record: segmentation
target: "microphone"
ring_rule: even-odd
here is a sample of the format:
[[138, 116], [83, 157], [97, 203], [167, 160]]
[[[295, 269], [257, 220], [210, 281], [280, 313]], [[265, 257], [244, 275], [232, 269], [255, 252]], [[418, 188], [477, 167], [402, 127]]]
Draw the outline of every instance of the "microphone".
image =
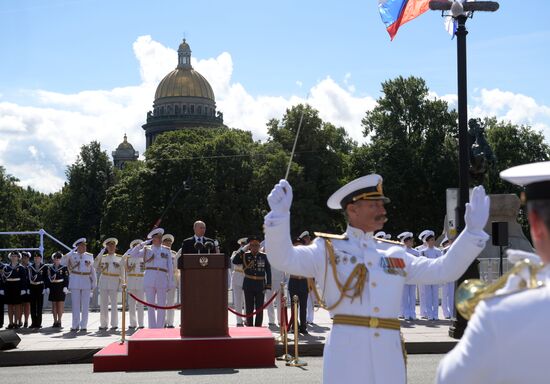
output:
[[204, 245], [204, 246], [208, 252], [209, 254], [214, 248], [215, 247], [213, 242], [209, 241], [207, 241]]
[[203, 252], [205, 247], [203, 243], [197, 241], [196, 243], [195, 241], [194, 247], [196, 251], [197, 249], [198, 253], [201, 253], [202, 250]]

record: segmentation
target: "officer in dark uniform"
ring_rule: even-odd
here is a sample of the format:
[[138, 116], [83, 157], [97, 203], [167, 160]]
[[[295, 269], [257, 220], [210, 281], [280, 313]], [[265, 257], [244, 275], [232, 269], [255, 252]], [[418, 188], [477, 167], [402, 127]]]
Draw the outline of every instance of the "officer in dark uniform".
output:
[[3, 273], [5, 265], [2, 261], [0, 255], [0, 329], [3, 328], [4, 324], [4, 315], [5, 295], [3, 279]]
[[30, 252], [24, 251], [21, 254], [21, 258], [20, 262], [21, 266], [25, 269], [25, 273], [27, 281], [27, 289], [26, 294], [21, 295], [21, 312], [19, 321], [20, 325], [24, 316], [24, 322], [23, 327], [26, 328], [28, 327], [28, 322], [30, 314], [30, 302], [31, 302], [29, 286], [29, 273], [28, 269], [30, 264], [31, 255]]
[[28, 266], [29, 278], [30, 300], [30, 307], [31, 323], [30, 328], [42, 328], [42, 320], [43, 302], [45, 287], [45, 283], [47, 279], [47, 266], [42, 261], [42, 256], [37, 252], [34, 256], [34, 262]]
[[64, 310], [64, 303], [66, 295], [68, 292], [69, 276], [69, 272], [66, 266], [62, 265], [61, 262], [63, 255], [59, 250], [52, 255], [52, 264], [47, 266], [46, 292], [48, 295], [48, 300], [52, 302], [52, 312], [54, 320], [52, 327], [55, 328], [61, 328], [61, 320]]
[[[306, 277], [295, 275], [290, 275], [288, 285], [289, 294], [291, 299], [296, 295], [299, 301], [299, 332], [303, 334], [308, 334], [307, 327], [307, 305], [309, 290], [308, 284], [308, 280]], [[296, 238], [293, 243], [294, 246], [299, 246], [303, 245], [302, 238]]]
[[[248, 238], [249, 244], [249, 249], [246, 253], [240, 249], [232, 260], [233, 264], [242, 264], [245, 277], [243, 283], [243, 288], [245, 299], [246, 314], [249, 315], [260, 308], [264, 305], [264, 291], [271, 288], [271, 272], [269, 262], [265, 253], [260, 252], [260, 238], [257, 236], [251, 236]], [[246, 318], [246, 326], [252, 326], [261, 327], [263, 319], [263, 310], [257, 313], [254, 322], [252, 316]]]
[[27, 293], [28, 276], [25, 268], [20, 265], [19, 263], [21, 256], [19, 252], [11, 252], [9, 256], [11, 263], [5, 266], [2, 272], [3, 286], [3, 290], [5, 294], [5, 301], [8, 305], [8, 314], [9, 322], [8, 329], [21, 328], [20, 318], [21, 312], [21, 297]]
[[4, 315], [5, 295], [3, 279], [3, 273], [5, 265], [0, 259], [0, 329], [3, 328], [4, 324]]

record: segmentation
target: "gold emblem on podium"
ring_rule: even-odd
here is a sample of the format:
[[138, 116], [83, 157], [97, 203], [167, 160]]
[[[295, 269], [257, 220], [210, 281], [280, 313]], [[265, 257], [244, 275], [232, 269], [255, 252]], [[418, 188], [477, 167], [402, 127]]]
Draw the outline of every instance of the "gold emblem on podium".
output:
[[199, 264], [203, 267], [209, 266], [208, 265], [208, 261], [209, 263], [208, 257], [204, 256], [203, 256], [199, 258]]

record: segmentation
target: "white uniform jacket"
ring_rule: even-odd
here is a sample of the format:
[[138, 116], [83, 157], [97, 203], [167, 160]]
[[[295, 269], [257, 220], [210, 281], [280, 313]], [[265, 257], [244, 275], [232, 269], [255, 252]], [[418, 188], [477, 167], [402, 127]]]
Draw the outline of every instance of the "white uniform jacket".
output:
[[162, 245], [158, 246], [151, 245], [141, 248], [141, 250], [139, 245], [130, 252], [131, 256], [143, 260], [145, 266], [144, 279], [144, 288], [153, 287], [157, 289], [166, 289], [166, 290], [175, 288], [173, 263], [171, 251], [168, 247]]
[[537, 277], [546, 284], [539, 288], [522, 290], [486, 299], [478, 304], [462, 338], [454, 349], [443, 358], [439, 365], [437, 373], [437, 383], [443, 384], [460, 383], [519, 383], [540, 384], [550, 382], [550, 371], [548, 367], [548, 349], [550, 345], [550, 333], [548, 329], [550, 314], [550, 266], [546, 266]]
[[[331, 239], [335, 254], [338, 280], [343, 284], [357, 264], [364, 264], [368, 271], [367, 278], [361, 297], [353, 299], [345, 298], [331, 311], [331, 315], [349, 315], [396, 319], [400, 310], [401, 298], [404, 284], [438, 284], [458, 278], [484, 247], [489, 236], [483, 232], [476, 234], [464, 231], [453, 245], [453, 249], [444, 257], [433, 259], [412, 256], [404, 251], [403, 247], [393, 247], [385, 251], [378, 250], [371, 234], [349, 226], [345, 234], [346, 240]], [[324, 355], [324, 383], [406, 383], [406, 374], [399, 330], [335, 324], [325, 346]], [[265, 229], [266, 249], [269, 253], [269, 259], [274, 267], [291, 274], [315, 278], [324, 301], [330, 307], [341, 297], [327, 255], [325, 239], [317, 237], [311, 245], [293, 247], [290, 238], [289, 214], [276, 216], [272, 212], [265, 217]], [[401, 260], [403, 268], [399, 270], [388, 268], [388, 257]]]
[[94, 266], [96, 270], [100, 275], [98, 285], [99, 290], [114, 290], [118, 291], [124, 278], [124, 269], [123, 258], [117, 254], [99, 254], [94, 261]]
[[126, 254], [125, 258], [126, 280], [128, 290], [143, 290], [144, 288], [143, 281], [144, 277], [145, 265], [144, 260], [137, 257], [132, 257]]
[[75, 251], [72, 251], [63, 256], [62, 260], [62, 264], [68, 267], [70, 275], [68, 288], [72, 289], [94, 290], [97, 285], [97, 278], [94, 266], [94, 258], [92, 254], [87, 252], [82, 254]]

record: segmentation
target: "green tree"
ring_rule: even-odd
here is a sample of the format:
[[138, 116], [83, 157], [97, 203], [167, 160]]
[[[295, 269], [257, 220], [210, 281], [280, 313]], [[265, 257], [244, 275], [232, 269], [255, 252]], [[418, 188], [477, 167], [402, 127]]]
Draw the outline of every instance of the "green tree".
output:
[[430, 98], [428, 87], [423, 79], [415, 77], [399, 77], [382, 83], [382, 95], [377, 101], [377, 106], [372, 110], [367, 112], [362, 122], [364, 129], [364, 135], [370, 138], [370, 143], [359, 148], [352, 154], [352, 178], [375, 172], [383, 176], [385, 194], [391, 198], [391, 203], [387, 205], [389, 221], [384, 230], [395, 234], [405, 230], [410, 230], [416, 233], [426, 228], [441, 229], [445, 214], [445, 189], [457, 186], [457, 116], [455, 111], [450, 111], [446, 101]]
[[177, 198], [168, 209], [160, 225], [175, 236], [178, 248], [184, 238], [191, 235], [194, 221], [201, 219], [207, 223], [207, 235], [218, 238], [225, 250], [232, 250], [238, 238], [253, 233], [262, 233], [262, 218], [258, 207], [261, 203], [254, 179], [254, 159], [260, 144], [254, 141], [250, 132], [234, 129], [197, 128], [166, 133], [158, 137], [146, 154], [146, 160], [139, 165], [128, 167], [123, 170], [117, 184], [109, 190], [101, 230], [104, 235], [115, 234], [126, 245], [131, 238], [144, 237], [164, 211], [172, 198], [182, 187], [183, 181], [187, 181], [191, 189], [181, 191]]
[[510, 122], [500, 121], [494, 118], [485, 118], [486, 130], [486, 138], [496, 157], [496, 161], [493, 167], [489, 169], [484, 183], [489, 193], [519, 193], [521, 188], [503, 180], [499, 176], [500, 172], [513, 166], [535, 162], [550, 160], [550, 147], [546, 142], [542, 132], [537, 132], [527, 125], [517, 125]]
[[[334, 231], [342, 228], [343, 220], [340, 214], [327, 209], [326, 202], [329, 196], [348, 179], [350, 154], [357, 144], [349, 138], [345, 129], [323, 121], [319, 116], [319, 112], [308, 105], [299, 105], [287, 110], [281, 121], [273, 118], [268, 124], [268, 130], [273, 144], [278, 144], [287, 155], [285, 160], [281, 152], [273, 155], [274, 164], [268, 163], [270, 167], [278, 170], [277, 179], [272, 177], [263, 184], [270, 184], [267, 191], [272, 188], [273, 184], [283, 177], [301, 119], [302, 123], [293, 160], [293, 167], [289, 179], [296, 197], [292, 207], [292, 218], [291, 230], [295, 236], [305, 229], [325, 231]], [[277, 146], [272, 146], [271, 150], [276, 152]]]
[[89, 144], [83, 145], [76, 162], [68, 167], [66, 172], [67, 182], [59, 193], [54, 194], [47, 215], [49, 224], [47, 229], [65, 243], [70, 245], [77, 238], [86, 237], [91, 245], [90, 249], [95, 252], [99, 249], [99, 243], [101, 239], [100, 228], [101, 219], [103, 215], [103, 206], [108, 190], [115, 182], [112, 163], [106, 151], [102, 151], [99, 142], [93, 141]]

